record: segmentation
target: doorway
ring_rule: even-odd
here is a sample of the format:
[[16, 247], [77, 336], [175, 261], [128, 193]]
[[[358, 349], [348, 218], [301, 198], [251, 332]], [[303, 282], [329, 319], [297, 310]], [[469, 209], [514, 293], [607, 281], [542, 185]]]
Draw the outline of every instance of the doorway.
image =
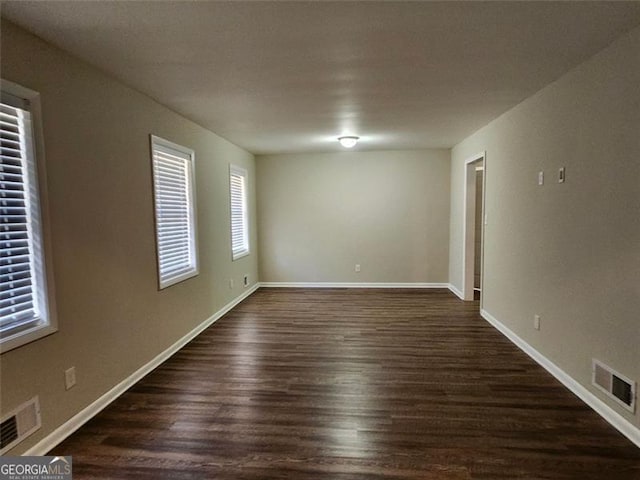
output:
[[486, 168], [485, 153], [483, 152], [465, 160], [465, 184], [464, 233], [464, 259], [463, 300], [468, 301], [476, 299], [482, 300], [483, 266], [483, 244], [485, 219], [484, 206], [486, 175]]

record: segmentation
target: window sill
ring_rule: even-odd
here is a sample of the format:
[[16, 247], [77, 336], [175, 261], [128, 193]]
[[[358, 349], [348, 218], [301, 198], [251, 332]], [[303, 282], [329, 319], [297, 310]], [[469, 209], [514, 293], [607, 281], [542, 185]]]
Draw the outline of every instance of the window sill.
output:
[[3, 354], [11, 350], [18, 348], [27, 344], [38, 340], [59, 331], [56, 326], [50, 324], [38, 326], [32, 328], [3, 338], [0, 344], [0, 354]]
[[248, 250], [241, 252], [232, 255], [232, 261], [235, 261], [242, 258], [247, 256], [250, 255], [250, 251]]

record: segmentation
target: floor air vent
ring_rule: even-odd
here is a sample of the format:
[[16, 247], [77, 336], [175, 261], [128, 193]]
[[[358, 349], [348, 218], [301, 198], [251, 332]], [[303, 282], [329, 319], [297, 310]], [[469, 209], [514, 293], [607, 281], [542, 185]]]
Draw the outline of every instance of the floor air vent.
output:
[[593, 358], [593, 368], [592, 383], [614, 400], [632, 412], [635, 412], [636, 388], [636, 383], [630, 380], [612, 369], [608, 366]]
[[0, 426], [0, 454], [3, 454], [36, 431], [41, 427], [41, 421], [39, 403], [38, 397], [36, 396], [24, 403], [1, 419]]

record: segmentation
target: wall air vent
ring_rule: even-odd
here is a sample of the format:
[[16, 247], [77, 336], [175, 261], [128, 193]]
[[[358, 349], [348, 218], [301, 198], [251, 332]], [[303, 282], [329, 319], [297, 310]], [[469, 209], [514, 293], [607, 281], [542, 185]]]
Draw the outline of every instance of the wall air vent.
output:
[[610, 367], [593, 358], [592, 377], [592, 383], [611, 398], [631, 412], [635, 412], [636, 394], [636, 383], [615, 371]]
[[36, 431], [41, 427], [41, 420], [39, 402], [38, 396], [35, 396], [15, 409], [11, 412], [4, 416], [0, 422], [0, 455], [9, 450]]
[[18, 434], [16, 417], [13, 416], [4, 421], [0, 424], [0, 448], [3, 450], [11, 444], [18, 438]]

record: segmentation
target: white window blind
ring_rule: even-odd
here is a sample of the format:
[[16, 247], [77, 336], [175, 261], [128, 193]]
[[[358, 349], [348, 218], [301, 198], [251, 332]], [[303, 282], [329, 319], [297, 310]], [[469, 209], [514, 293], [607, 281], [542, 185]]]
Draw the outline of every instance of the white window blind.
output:
[[155, 136], [151, 136], [152, 146], [157, 251], [160, 290], [198, 274], [194, 193], [194, 151]]
[[42, 238], [39, 191], [37, 177], [33, 126], [29, 100], [12, 94], [16, 90], [38, 94], [3, 80], [0, 107], [0, 248], [0, 342], [3, 352], [55, 331], [49, 311], [43, 242]]
[[230, 195], [231, 217], [231, 232], [232, 254], [233, 260], [249, 254], [248, 222], [247, 199], [247, 170], [230, 164]]

